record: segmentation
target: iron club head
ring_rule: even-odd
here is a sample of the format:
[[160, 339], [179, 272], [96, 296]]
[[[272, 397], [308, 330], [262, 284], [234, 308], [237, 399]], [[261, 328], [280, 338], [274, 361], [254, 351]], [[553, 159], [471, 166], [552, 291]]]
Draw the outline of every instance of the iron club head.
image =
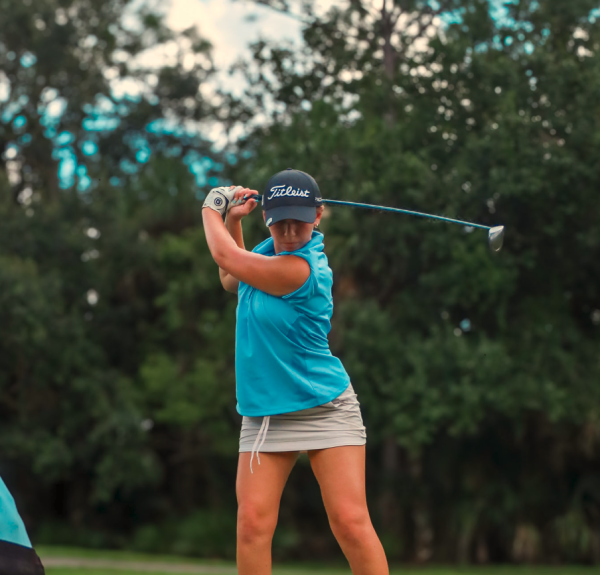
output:
[[504, 226], [498, 226], [490, 228], [488, 237], [490, 249], [495, 252], [499, 252], [502, 248], [504, 236]]

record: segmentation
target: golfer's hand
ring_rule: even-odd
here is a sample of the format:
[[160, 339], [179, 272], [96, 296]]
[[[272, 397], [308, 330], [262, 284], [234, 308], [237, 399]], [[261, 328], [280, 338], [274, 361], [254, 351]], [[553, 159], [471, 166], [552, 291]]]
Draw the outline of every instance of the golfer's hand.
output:
[[235, 190], [234, 196], [228, 207], [227, 216], [236, 219], [241, 219], [249, 214], [256, 207], [257, 203], [256, 199], [250, 198], [244, 202], [243, 198], [246, 196], [257, 195], [258, 191], [238, 186]]
[[221, 187], [213, 188], [209, 193], [204, 201], [203, 208], [209, 208], [217, 212], [223, 216], [226, 214], [237, 191], [243, 189], [241, 186], [232, 186], [228, 187], [225, 186]]

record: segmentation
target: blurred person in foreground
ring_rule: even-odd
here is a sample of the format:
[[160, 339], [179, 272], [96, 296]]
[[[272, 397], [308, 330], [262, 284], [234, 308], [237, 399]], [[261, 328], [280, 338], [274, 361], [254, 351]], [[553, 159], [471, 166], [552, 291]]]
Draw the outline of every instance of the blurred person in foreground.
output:
[[333, 310], [332, 292], [333, 276], [324, 252], [323, 235], [317, 229], [324, 209], [318, 185], [310, 175], [297, 170], [288, 169], [274, 175], [267, 183], [263, 197], [263, 218], [272, 235], [249, 252], [244, 245], [241, 220], [256, 208], [256, 199], [243, 199], [259, 192], [241, 186], [216, 188], [209, 193], [203, 207], [203, 220], [208, 246], [216, 263], [224, 290], [238, 294], [236, 333], [236, 380], [237, 410], [243, 417], [236, 489], [238, 502], [237, 543], [238, 572], [242, 575], [267, 575], [272, 571], [271, 544], [278, 517], [281, 495], [290, 473], [300, 453], [306, 452], [319, 485], [332, 530], [355, 574], [388, 575], [386, 555], [370, 520], [365, 491], [365, 454], [366, 434], [356, 394], [341, 361], [330, 353], [327, 337]]
[[33, 549], [22, 520], [16, 508], [15, 501], [0, 477], [0, 575], [44, 575], [45, 571], [37, 554]]

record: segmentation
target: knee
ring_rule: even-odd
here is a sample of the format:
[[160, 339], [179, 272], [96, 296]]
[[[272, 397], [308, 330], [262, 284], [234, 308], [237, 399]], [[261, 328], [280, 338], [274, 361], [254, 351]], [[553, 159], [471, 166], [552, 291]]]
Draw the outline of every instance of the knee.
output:
[[262, 541], [269, 540], [272, 538], [277, 522], [277, 514], [270, 511], [251, 504], [239, 505], [237, 519], [237, 534], [239, 543], [251, 545]]
[[349, 506], [330, 514], [329, 520], [333, 532], [336, 538], [350, 544], [357, 545], [366, 540], [367, 536], [372, 529], [372, 525], [367, 508], [356, 508]]

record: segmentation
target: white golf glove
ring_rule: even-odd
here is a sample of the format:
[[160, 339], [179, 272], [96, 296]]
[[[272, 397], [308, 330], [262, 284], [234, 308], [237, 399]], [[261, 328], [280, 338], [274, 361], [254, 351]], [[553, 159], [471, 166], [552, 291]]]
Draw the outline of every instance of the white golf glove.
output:
[[203, 204], [203, 208], [209, 208], [220, 213], [223, 217], [233, 204], [233, 199], [236, 192], [244, 187], [240, 186], [233, 188], [226, 186], [211, 189]]

